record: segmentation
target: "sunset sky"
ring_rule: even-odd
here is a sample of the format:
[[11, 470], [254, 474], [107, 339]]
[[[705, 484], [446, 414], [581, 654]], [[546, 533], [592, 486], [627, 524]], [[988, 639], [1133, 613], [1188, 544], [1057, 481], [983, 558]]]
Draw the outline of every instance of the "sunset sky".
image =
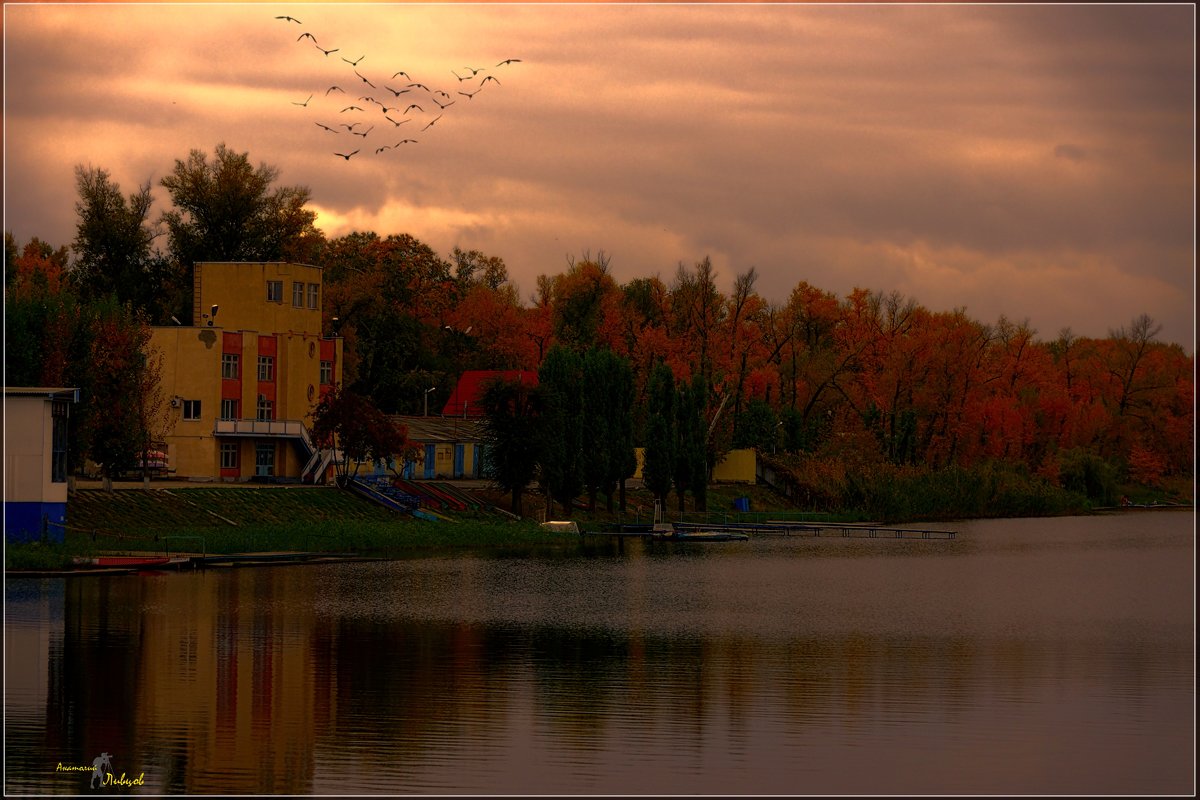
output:
[[[446, 257], [455, 246], [503, 257], [524, 299], [534, 292], [536, 275], [563, 272], [570, 258], [605, 252], [617, 281], [657, 274], [669, 283], [679, 266], [711, 257], [726, 291], [735, 276], [755, 266], [762, 296], [781, 303], [801, 279], [843, 297], [856, 287], [901, 292], [936, 312], [961, 307], [976, 320], [1026, 320], [1047, 340], [1069, 325], [1079, 335], [1104, 336], [1144, 311], [1163, 324], [1161, 338], [1194, 351], [1195, 225], [1195, 5], [989, 5], [309, 4], [165, 4], [4, 5], [4, 226], [22, 244], [35, 236], [59, 246], [75, 238], [75, 165], [104, 167], [127, 195], [149, 180], [155, 197], [154, 220], [169, 206], [160, 181], [193, 148], [211, 154], [219, 142], [279, 169], [279, 184], [309, 186], [318, 226], [331, 238], [357, 230], [412, 234]], [[410, 82], [446, 91], [456, 103], [439, 112], [425, 88], [394, 96]]]

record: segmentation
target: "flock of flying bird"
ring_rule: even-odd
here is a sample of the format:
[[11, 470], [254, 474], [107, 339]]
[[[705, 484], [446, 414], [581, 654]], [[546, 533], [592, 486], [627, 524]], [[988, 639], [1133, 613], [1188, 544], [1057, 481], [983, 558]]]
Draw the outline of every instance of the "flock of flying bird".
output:
[[[328, 98], [333, 93], [341, 93], [345, 98], [330, 107], [332, 113], [338, 104], [346, 103], [336, 114], [350, 114], [349, 121], [329, 125], [315, 121], [316, 126], [327, 132], [340, 136], [344, 133], [366, 139], [374, 130], [376, 138], [391, 133], [403, 137], [394, 144], [385, 144], [374, 149], [375, 155], [419, 141], [404, 134], [425, 132], [433, 127], [444, 115], [446, 109], [465, 98], [464, 103], [470, 101], [490, 83], [500, 86], [500, 80], [492, 74], [479, 75], [521, 61], [517, 58], [507, 58], [490, 67], [475, 67], [469, 66], [449, 71], [458, 81], [455, 94], [416, 81], [404, 71], [396, 71], [387, 79], [368, 79], [357, 67], [367, 56], [361, 55], [355, 59], [337, 56], [350, 66], [345, 81], [350, 90], [335, 83], [324, 89], [321, 99]], [[295, 41], [307, 43], [306, 39], [327, 58], [341, 52], [340, 48], [325, 48], [312, 33], [303, 31]], [[333, 152], [347, 161], [364, 150], [361, 146], [346, 152]], [[318, 92], [313, 92], [303, 101], [291, 101], [292, 105], [307, 108]], [[274, 19], [303, 26], [301, 21], [286, 14]], [[364, 86], [374, 91], [352, 99], [356, 91], [368, 91]], [[396, 129], [413, 123], [414, 127], [401, 133]], [[374, 111], [380, 114], [372, 124], [370, 116]], [[366, 119], [358, 119], [359, 115], [368, 115]], [[382, 102], [375, 94], [385, 98]]]

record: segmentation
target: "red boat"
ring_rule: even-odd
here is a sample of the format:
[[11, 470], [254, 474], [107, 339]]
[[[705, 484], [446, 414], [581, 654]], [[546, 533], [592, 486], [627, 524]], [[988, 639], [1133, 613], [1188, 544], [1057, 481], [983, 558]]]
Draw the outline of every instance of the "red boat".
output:
[[77, 559], [75, 563], [104, 567], [148, 567], [161, 566], [170, 563], [172, 559], [168, 557], [117, 556], [102, 556], [89, 559]]

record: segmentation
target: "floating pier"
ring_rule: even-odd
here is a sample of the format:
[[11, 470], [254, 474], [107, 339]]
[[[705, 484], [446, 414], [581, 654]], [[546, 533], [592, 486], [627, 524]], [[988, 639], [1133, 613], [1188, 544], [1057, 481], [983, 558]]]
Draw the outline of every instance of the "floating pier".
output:
[[655, 526], [647, 524], [622, 525], [610, 530], [583, 530], [580, 535], [616, 538], [638, 538], [671, 541], [716, 541], [743, 540], [755, 536], [766, 536], [891, 539], [904, 540], [951, 540], [956, 538], [956, 531], [940, 529], [884, 526], [869, 524], [768, 521], [760, 523], [727, 522], [721, 523], [695, 523], [677, 522]]

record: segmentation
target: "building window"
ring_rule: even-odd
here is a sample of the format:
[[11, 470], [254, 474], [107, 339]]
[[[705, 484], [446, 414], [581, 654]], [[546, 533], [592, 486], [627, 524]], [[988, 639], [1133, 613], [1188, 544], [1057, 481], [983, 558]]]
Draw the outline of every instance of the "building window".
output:
[[274, 380], [274, 356], [258, 356], [258, 381], [265, 382], [270, 382]]
[[55, 483], [62, 483], [67, 481], [67, 446], [68, 424], [68, 407], [66, 401], [53, 401], [52, 406], [52, 446], [51, 469], [51, 481]]
[[319, 381], [321, 385], [331, 385], [333, 382], [333, 361], [322, 360], [320, 363], [320, 376]]
[[239, 418], [239, 410], [240, 402], [236, 399], [222, 399], [221, 404], [221, 419], [226, 420], [233, 420]]
[[257, 419], [262, 420], [269, 420], [274, 419], [274, 403], [263, 394], [258, 395], [256, 413], [257, 411]]
[[201, 416], [201, 400], [184, 400], [182, 405], [183, 409], [183, 419], [188, 420], [198, 420]]
[[282, 303], [282, 293], [283, 281], [267, 281], [267, 301], [271, 302]]
[[220, 446], [220, 465], [222, 469], [237, 469], [239, 466], [239, 447], [238, 443], [222, 443]]
[[256, 476], [273, 476], [275, 473], [275, 446], [272, 444], [256, 444], [255, 461], [255, 472]]
[[303, 282], [293, 282], [293, 294], [292, 303], [294, 307], [301, 308], [304, 306], [305, 292], [305, 287]]
[[309, 283], [307, 286], [307, 307], [314, 310], [319, 308], [319, 284], [313, 283]]
[[239, 379], [239, 355], [226, 353], [222, 355], [222, 378], [227, 379]]

